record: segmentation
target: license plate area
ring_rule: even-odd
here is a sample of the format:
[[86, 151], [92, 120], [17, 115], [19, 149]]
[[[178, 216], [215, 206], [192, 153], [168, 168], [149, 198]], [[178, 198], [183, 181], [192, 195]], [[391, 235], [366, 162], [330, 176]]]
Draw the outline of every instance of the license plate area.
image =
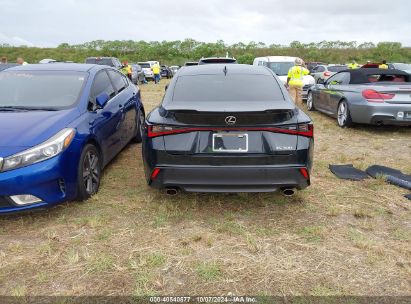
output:
[[248, 134], [242, 133], [214, 133], [212, 139], [212, 151], [214, 152], [239, 153], [243, 153], [248, 152]]
[[404, 114], [404, 118], [407, 119], [411, 119], [411, 112], [405, 112]]

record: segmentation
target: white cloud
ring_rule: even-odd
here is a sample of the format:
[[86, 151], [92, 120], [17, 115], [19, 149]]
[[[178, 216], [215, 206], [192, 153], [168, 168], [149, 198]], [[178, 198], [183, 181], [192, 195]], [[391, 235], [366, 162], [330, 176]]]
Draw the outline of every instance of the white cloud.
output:
[[0, 21], [0, 28], [3, 34], [0, 39], [10, 41], [14, 44], [23, 44], [28, 42], [40, 46], [57, 45], [63, 42], [78, 43], [99, 39], [112, 40], [173, 40], [189, 38], [210, 42], [221, 39], [228, 43], [256, 41], [261, 41], [269, 44], [273, 43], [286, 44], [294, 40], [308, 42], [326, 40], [356, 40], [360, 42], [398, 41], [411, 47], [411, 38], [406, 31], [411, 27], [411, 19], [409, 15], [411, 8], [411, 1], [391, 0], [387, 6], [387, 0], [348, 0], [330, 3], [322, 0], [299, 1], [267, 0], [252, 1], [246, 0], [209, 0], [205, 1], [185, 0], [166, 0], [146, 1], [124, 0], [61, 0], [57, 2], [50, 0], [0, 0], [2, 15]]

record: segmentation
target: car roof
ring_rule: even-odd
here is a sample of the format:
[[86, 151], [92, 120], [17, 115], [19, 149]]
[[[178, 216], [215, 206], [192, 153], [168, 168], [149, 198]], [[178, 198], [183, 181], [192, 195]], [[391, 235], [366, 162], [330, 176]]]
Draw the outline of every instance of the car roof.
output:
[[5, 64], [0, 64], [0, 71], [1, 71], [12, 68], [18, 66], [20, 66], [16, 63], [9, 63]]
[[257, 59], [262, 60], [266, 60], [270, 62], [293, 62], [299, 57], [285, 56], [267, 56], [263, 57], [258, 57], [254, 59]]
[[85, 72], [89, 71], [93, 68], [98, 67], [104, 68], [104, 66], [102, 65], [89, 64], [67, 63], [55, 63], [51, 64], [33, 64], [21, 65], [10, 69], [8, 70], [17, 71], [72, 71]]
[[201, 75], [214, 75], [223, 74], [226, 67], [227, 73], [242, 74], [250, 74], [273, 75], [271, 71], [267, 68], [262, 66], [257, 66], [242, 64], [234, 64], [236, 65], [230, 64], [225, 65], [223, 64], [205, 64], [207, 65], [190, 66], [186, 66], [178, 71], [178, 76]]
[[87, 57], [87, 59], [110, 59], [115, 58], [117, 57], [112, 57], [98, 56], [90, 56], [92, 57]]

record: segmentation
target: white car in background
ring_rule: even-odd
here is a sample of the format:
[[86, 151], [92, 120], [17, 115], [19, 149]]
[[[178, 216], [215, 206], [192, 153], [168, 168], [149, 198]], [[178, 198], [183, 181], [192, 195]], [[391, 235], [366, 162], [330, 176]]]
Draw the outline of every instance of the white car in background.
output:
[[[265, 66], [271, 69], [280, 79], [284, 84], [287, 82], [287, 76], [289, 69], [295, 65], [295, 60], [299, 57], [281, 56], [268, 56], [264, 57], [258, 57], [254, 59], [253, 65], [261, 66]], [[311, 86], [315, 84], [314, 78], [310, 75], [306, 75], [303, 79], [303, 84], [304, 84], [303, 88], [302, 97], [304, 100], [307, 98], [307, 94], [308, 90]]]
[[160, 65], [158, 61], [149, 61], [145, 62], [138, 62], [138, 65], [140, 65], [144, 73], [146, 79], [149, 80], [149, 79], [153, 80], [154, 79], [154, 75], [152, 69], [153, 65], [156, 64]]

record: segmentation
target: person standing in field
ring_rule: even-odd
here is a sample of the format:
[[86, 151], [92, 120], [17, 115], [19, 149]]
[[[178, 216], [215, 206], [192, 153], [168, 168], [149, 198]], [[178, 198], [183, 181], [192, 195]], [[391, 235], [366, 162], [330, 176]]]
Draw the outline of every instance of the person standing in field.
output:
[[379, 65], [379, 68], [382, 69], [388, 69], [388, 65], [386, 64], [386, 60], [384, 60], [383, 59], [382, 64]]
[[28, 63], [24, 61], [24, 59], [22, 57], [18, 57], [16, 61], [17, 64], [22, 65], [27, 65]]
[[132, 69], [130, 65], [129, 66], [128, 61], [124, 61], [123, 64], [123, 68], [122, 66], [121, 72], [131, 80], [132, 80]]
[[304, 76], [309, 74], [309, 70], [304, 67], [304, 63], [301, 59], [297, 58], [295, 61], [295, 66], [289, 69], [288, 74], [287, 81], [287, 85], [289, 89], [289, 92], [296, 105], [302, 105], [302, 96], [303, 80]]
[[161, 69], [159, 64], [157, 63], [155, 63], [152, 67], [152, 72], [153, 70], [155, 84], [158, 84], [160, 81], [160, 73]]

